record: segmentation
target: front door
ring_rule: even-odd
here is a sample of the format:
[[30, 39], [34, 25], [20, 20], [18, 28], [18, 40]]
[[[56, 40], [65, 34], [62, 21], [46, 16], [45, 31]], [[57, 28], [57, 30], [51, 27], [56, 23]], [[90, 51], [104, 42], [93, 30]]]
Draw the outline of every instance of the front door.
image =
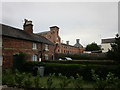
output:
[[13, 69], [16, 69], [18, 66], [18, 61], [17, 60], [19, 55], [13, 55]]

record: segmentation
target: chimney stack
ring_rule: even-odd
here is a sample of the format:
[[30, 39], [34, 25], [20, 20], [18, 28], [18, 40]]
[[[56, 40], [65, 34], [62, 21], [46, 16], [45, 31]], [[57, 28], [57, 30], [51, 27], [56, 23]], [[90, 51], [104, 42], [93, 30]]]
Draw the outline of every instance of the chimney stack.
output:
[[32, 21], [30, 21], [26, 19], [23, 20], [25, 21], [23, 27], [25, 32], [29, 33], [30, 34], [34, 33], [33, 32], [33, 26]]
[[66, 44], [69, 45], [69, 41], [66, 41]]
[[80, 43], [80, 39], [76, 39], [76, 44], [73, 46], [81, 48], [83, 47]]
[[53, 27], [50, 27], [50, 31], [51, 31], [57, 34], [58, 36], [59, 31], [59, 27], [55, 26], [51, 26]]
[[76, 39], [76, 43], [80, 44], [79, 43], [80, 39]]
[[53, 26], [49, 28], [51, 29], [49, 30], [59, 30], [59, 27], [55, 26]]

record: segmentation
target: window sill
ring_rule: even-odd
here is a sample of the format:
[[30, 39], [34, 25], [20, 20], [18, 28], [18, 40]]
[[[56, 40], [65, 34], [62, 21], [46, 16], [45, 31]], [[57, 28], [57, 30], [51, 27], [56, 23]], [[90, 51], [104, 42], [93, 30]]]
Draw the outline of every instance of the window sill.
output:
[[39, 49], [33, 48], [31, 49], [33, 50], [37, 50]]
[[50, 51], [47, 49], [45, 49], [45, 51]]

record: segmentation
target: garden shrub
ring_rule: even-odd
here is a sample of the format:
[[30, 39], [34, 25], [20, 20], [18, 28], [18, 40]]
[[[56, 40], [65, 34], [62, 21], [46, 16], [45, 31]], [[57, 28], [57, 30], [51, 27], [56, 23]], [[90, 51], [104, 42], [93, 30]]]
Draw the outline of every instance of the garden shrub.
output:
[[80, 88], [78, 89], [83, 88], [83, 84], [84, 80], [83, 82], [83, 77], [78, 74], [75, 74], [78, 76], [76, 78], [72, 77], [70, 78], [72, 78], [72, 82], [75, 88]]
[[114, 88], [118, 87], [119, 82], [120, 82], [119, 78], [114, 75], [113, 73], [109, 72], [106, 77], [107, 88], [112, 88], [110, 87]]
[[55, 77], [55, 73], [51, 74], [50, 73], [47, 79], [47, 84], [46, 88], [54, 88], [53, 83], [53, 78]]
[[69, 77], [64, 76], [61, 74], [59, 74], [59, 76], [60, 84], [59, 82], [60, 88], [64, 88], [67, 87], [70, 82], [72, 82], [67, 78]]
[[2, 83], [3, 85], [14, 86], [16, 83], [14, 75], [12, 74], [12, 70], [11, 69], [7, 69], [3, 71], [2, 78]]
[[120, 80], [120, 79], [113, 74], [114, 73], [109, 72], [105, 78], [101, 77], [98, 77], [100, 76], [96, 74], [95, 71], [96, 70], [91, 70], [92, 74], [93, 81], [94, 79], [96, 81], [95, 88], [101, 88], [99, 89], [110, 88], [119, 88]]
[[23, 87], [26, 88], [31, 88], [35, 87], [34, 79], [32, 75], [30, 74], [25, 75], [25, 78], [23, 80]]
[[34, 81], [30, 81], [34, 79], [33, 78], [31, 75], [32, 74], [22, 73], [17, 70], [5, 69], [7, 70], [3, 70], [3, 78], [2, 79], [3, 85], [6, 85], [14, 87], [15, 86], [16, 87], [20, 87], [29, 88], [33, 87], [34, 83], [31, 83]]
[[40, 77], [39, 74], [35, 77], [34, 78], [35, 87], [40, 88], [42, 88], [42, 85], [40, 81]]
[[[82, 75], [76, 74], [78, 75], [74, 77], [72, 76], [68, 77], [59, 73], [59, 77], [58, 75], [57, 77], [55, 73], [51, 74], [50, 74], [46, 77], [40, 77], [39, 75], [35, 76], [31, 76], [33, 75], [29, 73], [22, 73], [17, 70], [14, 71], [10, 70], [4, 70], [3, 73], [3, 85], [6, 85], [14, 87], [14, 86], [22, 88], [31, 88], [29, 89], [34, 88], [68, 88], [70, 84], [71, 85], [74, 86], [71, 88], [76, 88], [80, 89], [83, 88], [84, 81]], [[92, 70], [92, 75], [93, 81], [94, 79], [96, 83], [95, 84], [95, 88], [119, 88], [120, 86], [120, 79], [113, 74], [114, 73], [109, 72], [106, 77], [100, 77], [100, 76], [96, 74], [94, 70]], [[58, 83], [56, 84], [55, 85], [56, 81], [56, 79]], [[42, 81], [46, 82], [44, 83], [44, 85]]]
[[[23, 83], [23, 81], [26, 77], [25, 78], [26, 73], [21, 73], [17, 70], [14, 71], [16, 72], [12, 75], [15, 77], [16, 84], [15, 84], [17, 87], [22, 87]], [[22, 86], [20, 86], [20, 85], [21, 85]]]
[[91, 70], [92, 74], [92, 79], [96, 81], [96, 83], [94, 87], [97, 88], [99, 88], [104, 89], [106, 86], [107, 85], [104, 79], [99, 77], [99, 75], [95, 74], [95, 71], [93, 70]]

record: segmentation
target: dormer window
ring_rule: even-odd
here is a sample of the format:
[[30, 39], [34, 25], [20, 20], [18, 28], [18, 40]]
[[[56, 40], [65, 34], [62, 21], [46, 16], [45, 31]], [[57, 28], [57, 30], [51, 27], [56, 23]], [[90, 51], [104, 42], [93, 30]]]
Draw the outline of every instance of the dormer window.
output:
[[37, 49], [37, 44], [35, 43], [34, 42], [32, 48], [35, 49]]

